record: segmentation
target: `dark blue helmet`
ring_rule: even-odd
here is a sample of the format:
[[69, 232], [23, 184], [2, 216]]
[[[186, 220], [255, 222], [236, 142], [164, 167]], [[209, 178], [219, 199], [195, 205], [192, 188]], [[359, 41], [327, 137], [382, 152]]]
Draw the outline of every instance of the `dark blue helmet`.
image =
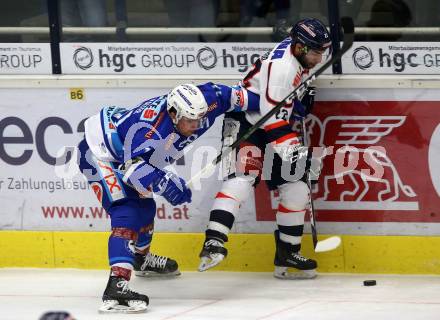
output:
[[312, 18], [306, 18], [296, 23], [292, 28], [290, 34], [291, 39], [293, 44], [300, 43], [304, 45], [310, 49], [319, 50], [324, 50], [331, 47], [331, 39], [330, 34], [324, 24], [320, 20]]

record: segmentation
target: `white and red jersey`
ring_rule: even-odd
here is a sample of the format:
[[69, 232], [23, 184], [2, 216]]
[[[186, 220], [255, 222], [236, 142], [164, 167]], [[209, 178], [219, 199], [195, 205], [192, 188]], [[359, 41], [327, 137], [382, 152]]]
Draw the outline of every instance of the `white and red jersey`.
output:
[[[277, 45], [272, 51], [258, 59], [253, 68], [242, 81], [241, 85], [250, 91], [260, 96], [260, 112], [246, 113], [246, 118], [251, 124], [255, 124], [261, 117], [272, 109], [298, 86], [308, 74], [308, 69], [304, 69], [293, 54], [290, 37], [286, 39]], [[293, 132], [289, 123], [293, 108], [293, 101], [287, 101], [289, 102], [260, 127], [267, 132], [269, 141], [273, 144], [294, 145], [299, 143], [297, 134]]]

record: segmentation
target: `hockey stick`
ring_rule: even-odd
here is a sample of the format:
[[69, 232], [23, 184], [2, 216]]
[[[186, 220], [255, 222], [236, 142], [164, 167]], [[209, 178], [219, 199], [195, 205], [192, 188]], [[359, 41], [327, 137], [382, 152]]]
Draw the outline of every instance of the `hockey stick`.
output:
[[[335, 236], [319, 241], [317, 237], [316, 218], [312, 195], [312, 187], [310, 177], [310, 168], [306, 173], [306, 182], [309, 189], [310, 194], [309, 201], [310, 206], [309, 209], [310, 220], [312, 239], [315, 252], [323, 252], [330, 251], [335, 249], [339, 246], [341, 242], [341, 237]], [[303, 144], [306, 148], [309, 146], [305, 122], [305, 118], [301, 118], [301, 123], [303, 138]]]
[[341, 18], [341, 22], [344, 32], [344, 41], [341, 50], [333, 56], [330, 60], [325, 63], [314, 73], [309, 76], [297, 87], [272, 109], [258, 120], [245, 134], [239, 138], [226, 150], [217, 155], [217, 156], [212, 162], [207, 164], [200, 172], [195, 175], [187, 182], [187, 186], [191, 187], [194, 182], [199, 180], [202, 175], [209, 170], [211, 170], [224, 158], [244, 141], [248, 138], [270, 118], [282, 108], [287, 102], [296, 98], [299, 92], [303, 92], [309, 85], [313, 81], [335, 62], [341, 58], [352, 46], [354, 38], [354, 27], [353, 20], [348, 17]]

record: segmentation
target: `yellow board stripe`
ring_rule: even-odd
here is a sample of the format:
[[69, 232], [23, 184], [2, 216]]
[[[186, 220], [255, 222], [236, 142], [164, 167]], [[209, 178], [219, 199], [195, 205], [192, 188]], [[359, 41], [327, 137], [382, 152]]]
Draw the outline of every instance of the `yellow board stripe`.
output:
[[[430, 274], [440, 274], [440, 237], [392, 236], [360, 236], [342, 235], [342, 245], [334, 251], [316, 254], [312, 249], [310, 235], [304, 235], [302, 254], [318, 260], [319, 272], [356, 273]], [[0, 231], [0, 267], [72, 268], [91, 269], [108, 269], [107, 254], [107, 244], [109, 233], [103, 232]], [[214, 270], [229, 271], [268, 272], [273, 271], [274, 240], [271, 234], [231, 234], [227, 246], [229, 254], [226, 260]], [[205, 235], [198, 233], [155, 233], [152, 249], [156, 253], [169, 256], [177, 260], [182, 271], [196, 271], [199, 261], [198, 255]], [[331, 235], [322, 235], [321, 240]]]

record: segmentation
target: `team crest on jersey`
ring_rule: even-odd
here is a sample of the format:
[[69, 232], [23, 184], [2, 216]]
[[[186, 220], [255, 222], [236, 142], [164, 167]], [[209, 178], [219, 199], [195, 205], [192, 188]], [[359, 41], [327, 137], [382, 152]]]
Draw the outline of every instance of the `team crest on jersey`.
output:
[[140, 116], [141, 120], [151, 121], [155, 120], [158, 116], [160, 112], [162, 104], [160, 103], [155, 103], [153, 104], [147, 105]]

